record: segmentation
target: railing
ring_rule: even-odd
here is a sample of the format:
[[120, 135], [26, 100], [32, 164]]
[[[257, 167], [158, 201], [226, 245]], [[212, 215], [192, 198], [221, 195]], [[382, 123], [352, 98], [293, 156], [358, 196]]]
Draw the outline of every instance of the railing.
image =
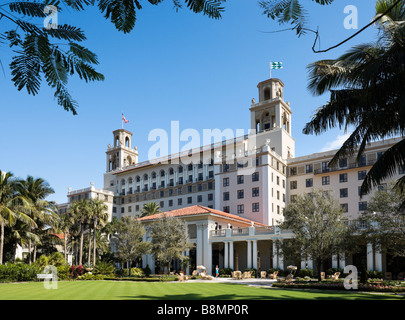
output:
[[249, 228], [240, 228], [236, 229], [232, 229], [232, 236], [245, 235], [249, 234]]
[[255, 230], [255, 234], [274, 234], [274, 227], [270, 226], [268, 227], [256, 227]]
[[219, 230], [211, 230], [211, 234], [210, 232], [211, 237], [224, 237], [226, 235], [226, 231], [225, 229], [221, 229]]
[[315, 176], [317, 174], [327, 173], [337, 171], [345, 170], [349, 169], [365, 167], [375, 165], [373, 164], [377, 161], [376, 160], [372, 160], [364, 163], [350, 163], [346, 166], [345, 167], [341, 167], [337, 166], [324, 168], [320, 169], [315, 169], [314, 172]]

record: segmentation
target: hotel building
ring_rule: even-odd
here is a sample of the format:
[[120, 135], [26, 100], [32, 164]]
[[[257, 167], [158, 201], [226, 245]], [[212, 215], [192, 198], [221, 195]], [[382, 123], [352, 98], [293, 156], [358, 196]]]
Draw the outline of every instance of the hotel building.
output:
[[[281, 80], [273, 78], [258, 83], [258, 103], [253, 98], [249, 109], [251, 134], [225, 140], [181, 153], [138, 163], [138, 147], [132, 147], [132, 133], [124, 128], [113, 131], [113, 144], [106, 149], [106, 171], [104, 175], [104, 187], [97, 193], [108, 202], [110, 217], [138, 216], [144, 204], [153, 201], [160, 205], [161, 210], [184, 220], [188, 227], [190, 238], [196, 248], [184, 254], [191, 256], [191, 266], [204, 265], [210, 274], [215, 266], [243, 269], [252, 267], [264, 270], [285, 266], [285, 258], [275, 245], [275, 241], [294, 237], [288, 230], [281, 230], [277, 226], [283, 219], [283, 208], [299, 194], [310, 193], [313, 188], [322, 189], [331, 193], [340, 203], [348, 220], [356, 220], [366, 207], [370, 195], [360, 198], [358, 189], [367, 172], [382, 152], [397, 142], [399, 138], [370, 143], [360, 161], [351, 158], [341, 159], [335, 167], [327, 166], [337, 150], [295, 157], [295, 141], [291, 135], [292, 111], [289, 103], [284, 101], [283, 84]], [[342, 255], [338, 257], [331, 257], [330, 266], [343, 268], [346, 264], [365, 263], [368, 270], [388, 271], [390, 267], [387, 256], [374, 250], [369, 244], [357, 257]], [[60, 205], [60, 210], [65, 210], [70, 202], [97, 190], [69, 191], [67, 204]], [[147, 254], [143, 259], [143, 267], [147, 265], [155, 272], [154, 258]], [[312, 261], [301, 260], [301, 267], [313, 267]], [[147, 226], [157, 215], [141, 219]], [[405, 173], [402, 169], [394, 179]]]

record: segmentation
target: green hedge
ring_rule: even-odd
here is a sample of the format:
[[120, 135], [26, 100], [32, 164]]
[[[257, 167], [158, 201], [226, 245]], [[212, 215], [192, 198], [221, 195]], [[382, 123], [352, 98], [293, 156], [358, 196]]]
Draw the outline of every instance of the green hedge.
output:
[[0, 282], [10, 282], [33, 281], [38, 281], [37, 276], [42, 271], [40, 267], [36, 265], [31, 265], [19, 263], [15, 264], [8, 263], [7, 265], [0, 265]]

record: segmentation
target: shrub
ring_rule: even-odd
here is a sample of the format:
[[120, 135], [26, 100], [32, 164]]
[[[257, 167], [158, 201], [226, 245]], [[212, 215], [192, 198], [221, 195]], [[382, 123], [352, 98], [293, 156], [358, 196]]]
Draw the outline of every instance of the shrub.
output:
[[143, 272], [147, 278], [148, 277], [149, 277], [151, 273], [151, 270], [148, 264], [147, 265], [144, 269], [143, 267]]
[[314, 273], [312, 269], [308, 269], [304, 268], [306, 269], [301, 269], [297, 271], [296, 276], [297, 277], [305, 278], [306, 277], [310, 277], [310, 278], [314, 276]]
[[0, 282], [8, 282], [31, 281], [38, 281], [37, 274], [41, 273], [41, 268], [37, 265], [31, 265], [19, 263], [17, 264], [10, 264], [5, 265], [0, 265]]
[[74, 279], [78, 277], [83, 275], [83, 267], [80, 265], [77, 266], [73, 265], [70, 268], [70, 277]]
[[86, 273], [83, 275], [78, 277], [77, 279], [80, 280], [104, 280], [105, 278], [105, 276], [100, 274], [94, 275], [96, 274]]
[[[135, 268], [131, 268], [131, 276], [137, 277], [141, 277], [144, 276], [143, 270], [140, 268], [133, 267]], [[129, 269], [124, 269], [124, 276], [129, 276]]]
[[106, 261], [101, 261], [96, 264], [94, 272], [95, 274], [110, 275], [114, 273], [115, 268], [113, 264]]
[[381, 279], [385, 276], [383, 276], [383, 272], [382, 271], [368, 270], [369, 271], [365, 271], [367, 272], [367, 276], [368, 278], [377, 279]]
[[221, 276], [225, 275], [227, 276], [231, 276], [233, 271], [233, 269], [231, 268], [224, 268], [219, 270], [219, 275]]
[[67, 265], [63, 265], [65, 266], [58, 266], [57, 269], [58, 280], [69, 280], [70, 278], [70, 267]]

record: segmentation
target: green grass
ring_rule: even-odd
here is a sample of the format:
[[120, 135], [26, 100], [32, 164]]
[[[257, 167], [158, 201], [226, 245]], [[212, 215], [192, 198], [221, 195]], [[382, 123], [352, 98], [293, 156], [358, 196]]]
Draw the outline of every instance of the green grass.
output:
[[375, 300], [404, 299], [404, 297], [384, 294], [370, 294], [353, 292], [315, 291], [305, 291], [282, 289], [262, 288], [236, 284], [210, 283], [193, 283], [189, 282], [181, 283], [144, 282], [106, 281], [59, 281], [57, 289], [45, 289], [42, 282], [22, 283], [8, 283], [0, 284], [0, 300], [128, 300], [132, 299], [141, 300], [213, 300], [290, 300], [294, 299], [323, 300]]

